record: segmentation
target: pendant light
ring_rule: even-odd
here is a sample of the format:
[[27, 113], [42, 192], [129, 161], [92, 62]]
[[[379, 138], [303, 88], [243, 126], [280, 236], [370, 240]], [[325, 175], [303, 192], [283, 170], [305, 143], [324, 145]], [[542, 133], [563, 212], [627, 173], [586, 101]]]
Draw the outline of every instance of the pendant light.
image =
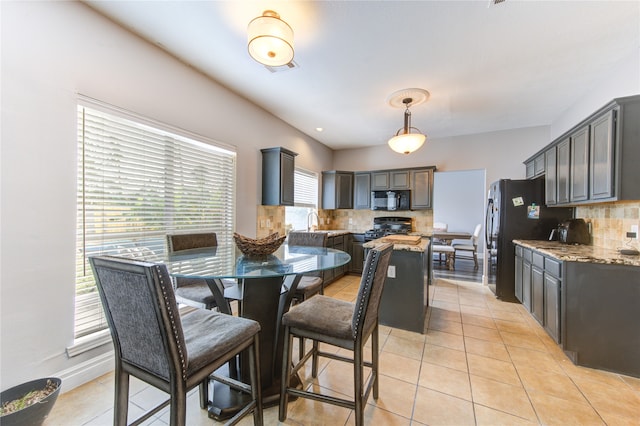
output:
[[419, 129], [411, 126], [411, 114], [410, 107], [426, 101], [430, 93], [422, 89], [406, 89], [395, 93], [389, 99], [389, 103], [393, 106], [404, 106], [404, 126], [396, 132], [395, 136], [389, 139], [388, 143], [391, 149], [399, 153], [408, 154], [417, 150], [423, 145], [426, 139], [426, 135], [422, 134]]
[[286, 65], [292, 61], [294, 56], [293, 39], [293, 30], [286, 22], [282, 20], [277, 12], [270, 10], [265, 10], [262, 15], [253, 19], [248, 26], [248, 51], [251, 57], [258, 62], [264, 65], [274, 67]]

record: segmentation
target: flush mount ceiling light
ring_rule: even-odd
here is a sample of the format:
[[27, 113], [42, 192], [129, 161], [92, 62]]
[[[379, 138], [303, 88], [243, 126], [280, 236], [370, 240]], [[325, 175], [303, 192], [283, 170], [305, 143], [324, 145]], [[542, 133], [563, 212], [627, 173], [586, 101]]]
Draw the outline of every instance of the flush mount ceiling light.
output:
[[419, 129], [411, 126], [411, 113], [409, 108], [427, 101], [430, 95], [428, 91], [421, 89], [406, 89], [393, 93], [388, 99], [389, 104], [395, 107], [405, 107], [404, 118], [404, 126], [396, 132], [395, 136], [389, 139], [388, 143], [391, 149], [399, 153], [408, 154], [420, 148], [426, 140], [426, 135], [422, 134]]
[[280, 19], [280, 15], [274, 11], [270, 10], [265, 10], [262, 15], [253, 19], [248, 26], [248, 50], [251, 57], [258, 62], [264, 65], [273, 67], [282, 66], [288, 64], [292, 61], [294, 56], [293, 41], [293, 31], [289, 25], [284, 21]]

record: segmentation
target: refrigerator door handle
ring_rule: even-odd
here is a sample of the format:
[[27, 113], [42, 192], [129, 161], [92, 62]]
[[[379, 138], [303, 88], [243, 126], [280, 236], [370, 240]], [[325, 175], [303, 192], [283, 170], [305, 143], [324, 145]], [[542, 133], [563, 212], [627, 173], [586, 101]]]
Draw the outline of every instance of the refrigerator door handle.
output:
[[488, 200], [485, 219], [485, 242], [488, 250], [492, 248], [493, 218], [493, 199], [489, 198]]

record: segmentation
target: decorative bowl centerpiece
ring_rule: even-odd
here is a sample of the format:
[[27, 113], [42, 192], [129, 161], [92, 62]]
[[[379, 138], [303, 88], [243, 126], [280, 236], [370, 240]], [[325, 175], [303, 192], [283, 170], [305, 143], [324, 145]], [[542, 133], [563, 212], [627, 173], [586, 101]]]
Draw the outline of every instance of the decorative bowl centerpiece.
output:
[[234, 240], [238, 248], [245, 256], [256, 257], [269, 255], [275, 252], [282, 244], [285, 240], [287, 236], [280, 236], [277, 232], [261, 239], [254, 239], [235, 233], [234, 234]]
[[41, 425], [49, 414], [59, 395], [62, 382], [60, 378], [50, 377], [30, 381], [13, 387], [0, 393], [0, 424], [4, 426], [35, 425]]

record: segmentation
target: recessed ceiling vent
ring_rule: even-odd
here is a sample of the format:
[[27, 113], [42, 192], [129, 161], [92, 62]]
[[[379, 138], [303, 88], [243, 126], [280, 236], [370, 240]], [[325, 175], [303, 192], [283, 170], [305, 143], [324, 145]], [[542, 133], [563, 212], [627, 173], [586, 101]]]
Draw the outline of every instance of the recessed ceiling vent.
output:
[[286, 71], [297, 68], [299, 68], [298, 64], [293, 61], [292, 61], [287, 64], [280, 66], [271, 66], [265, 65], [265, 68], [271, 72], [274, 73]]

